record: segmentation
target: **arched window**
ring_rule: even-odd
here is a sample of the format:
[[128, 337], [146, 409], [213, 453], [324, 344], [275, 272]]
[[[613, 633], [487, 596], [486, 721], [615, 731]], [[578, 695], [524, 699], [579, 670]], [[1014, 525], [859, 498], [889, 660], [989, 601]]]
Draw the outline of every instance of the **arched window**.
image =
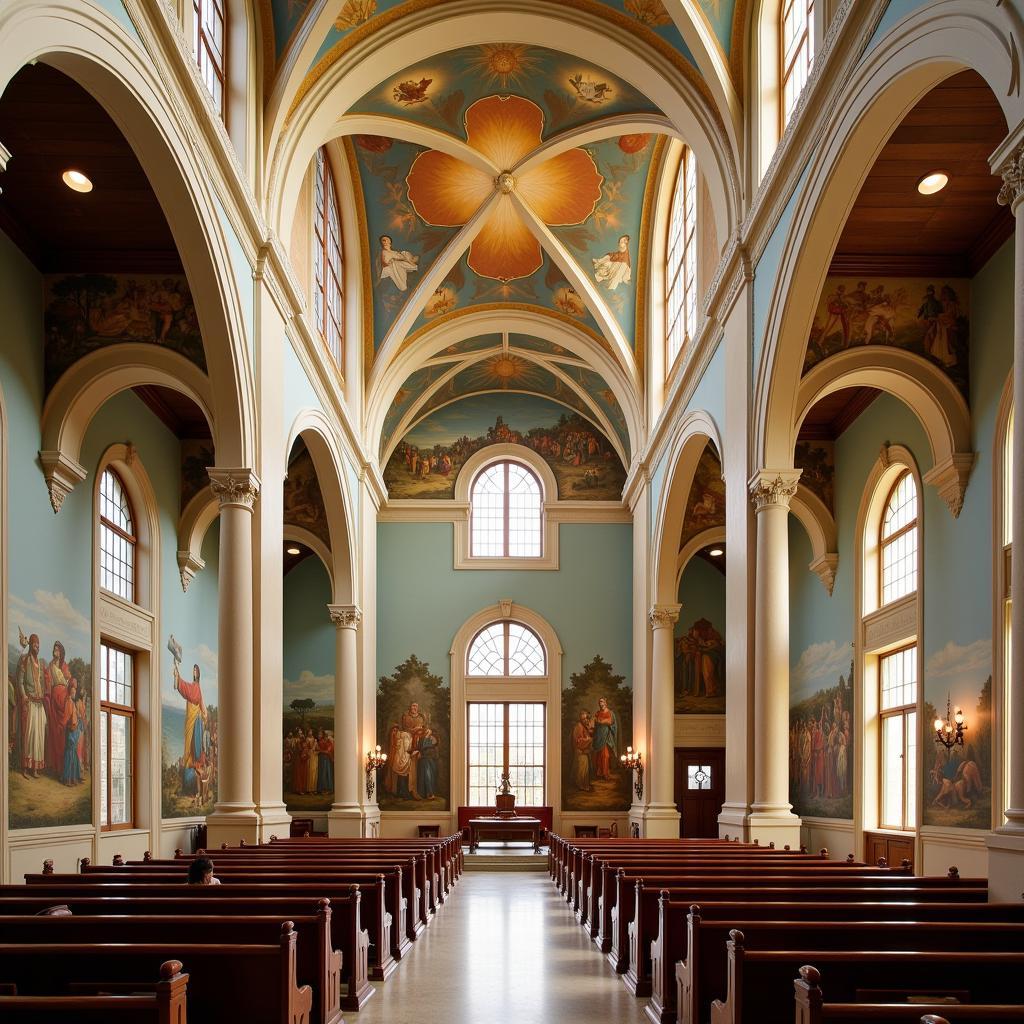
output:
[[343, 311], [341, 222], [337, 195], [329, 160], [323, 146], [317, 150], [315, 165], [315, 238], [314, 267], [314, 315], [317, 326], [337, 364], [343, 366]]
[[785, 130], [809, 75], [814, 56], [814, 12], [815, 0], [782, 0], [780, 32], [780, 77], [783, 100], [781, 110], [782, 118], [781, 131]]
[[99, 494], [99, 581], [102, 588], [130, 602], [135, 602], [135, 576], [136, 540], [134, 519], [130, 502], [120, 477], [108, 467], [102, 472]]
[[471, 539], [470, 557], [502, 557], [519, 558], [540, 557], [542, 553], [542, 522], [543, 492], [537, 476], [523, 464], [511, 461], [501, 461], [485, 467], [474, 480], [470, 493]]
[[881, 605], [885, 605], [917, 590], [918, 520], [918, 501], [916, 484], [910, 471], [906, 470], [896, 481], [888, 497], [882, 519], [879, 548], [881, 561], [879, 575], [881, 587]]
[[467, 675], [487, 677], [513, 677], [544, 676], [546, 672], [546, 659], [543, 645], [537, 634], [521, 623], [505, 621], [493, 623], [480, 631], [470, 645], [467, 660]]
[[222, 118], [225, 118], [226, 74], [226, 36], [224, 0], [193, 0], [193, 40], [194, 52], [204, 83], [213, 97]]
[[689, 147], [684, 146], [672, 198], [667, 242], [665, 287], [667, 356], [666, 367], [670, 371], [678, 354], [696, 333], [696, 161]]

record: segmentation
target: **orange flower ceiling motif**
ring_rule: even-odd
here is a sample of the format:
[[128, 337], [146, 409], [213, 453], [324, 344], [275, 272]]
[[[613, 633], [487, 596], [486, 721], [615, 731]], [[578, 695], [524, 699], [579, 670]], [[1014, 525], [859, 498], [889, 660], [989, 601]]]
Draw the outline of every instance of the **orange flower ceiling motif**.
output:
[[465, 113], [467, 143], [492, 163], [500, 172], [497, 177], [438, 150], [422, 153], [414, 160], [407, 177], [408, 198], [418, 215], [429, 225], [462, 227], [497, 190], [499, 199], [470, 246], [469, 267], [480, 276], [504, 281], [526, 277], [538, 270], [543, 262], [541, 246], [524, 221], [511, 196], [513, 191], [545, 225], [573, 225], [582, 223], [592, 215], [600, 198], [603, 181], [590, 154], [579, 148], [564, 152], [517, 174], [514, 169], [542, 143], [544, 112], [533, 102], [517, 96], [490, 96], [473, 103]]

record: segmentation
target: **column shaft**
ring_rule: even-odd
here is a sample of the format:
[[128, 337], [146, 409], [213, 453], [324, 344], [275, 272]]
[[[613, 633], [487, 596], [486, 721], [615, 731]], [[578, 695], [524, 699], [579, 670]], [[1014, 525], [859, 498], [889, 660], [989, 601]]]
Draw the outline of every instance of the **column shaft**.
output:
[[650, 614], [650, 622], [652, 630], [650, 751], [647, 756], [646, 784], [649, 788], [649, 799], [645, 814], [645, 835], [653, 837], [673, 837], [679, 835], [679, 816], [674, 797], [674, 624], [678, 619], [680, 605], [655, 605]]
[[360, 836], [363, 831], [363, 817], [359, 794], [361, 760], [362, 756], [357, 697], [358, 672], [357, 645], [359, 625], [362, 617], [359, 609], [351, 605], [330, 605], [329, 610], [336, 629], [335, 696], [334, 719], [335, 749], [335, 791], [334, 802], [328, 817], [328, 831], [333, 836]]

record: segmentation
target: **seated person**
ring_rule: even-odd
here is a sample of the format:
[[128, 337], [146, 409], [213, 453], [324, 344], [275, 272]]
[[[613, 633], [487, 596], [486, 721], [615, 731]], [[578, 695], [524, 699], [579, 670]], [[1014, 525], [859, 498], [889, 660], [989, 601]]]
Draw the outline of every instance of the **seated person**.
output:
[[208, 857], [200, 857], [193, 860], [189, 867], [187, 885], [221, 885], [220, 880], [213, 876], [214, 864]]

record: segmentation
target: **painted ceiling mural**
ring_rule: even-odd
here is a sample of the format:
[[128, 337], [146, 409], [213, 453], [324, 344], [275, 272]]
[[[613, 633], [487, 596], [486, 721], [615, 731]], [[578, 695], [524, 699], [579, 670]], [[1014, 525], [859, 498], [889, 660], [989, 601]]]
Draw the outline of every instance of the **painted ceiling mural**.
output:
[[[385, 459], [398, 440], [397, 431], [411, 431], [435, 410], [470, 395], [516, 393], [545, 396], [591, 420], [616, 441], [620, 451], [629, 459], [630, 447], [627, 423], [622, 408], [605, 378], [557, 344], [521, 335], [511, 335], [506, 344], [500, 335], [488, 335], [451, 346], [409, 375], [396, 394], [385, 418], [381, 434], [380, 455]], [[470, 351], [452, 352], [470, 346]]]
[[546, 460], [555, 477], [560, 500], [619, 500], [627, 474], [613, 446], [592, 420], [553, 400], [535, 395], [510, 392], [497, 399], [491, 394], [471, 395], [445, 405], [418, 422], [395, 447], [383, 470], [390, 499], [452, 499], [459, 469], [471, 455], [491, 445], [505, 443], [526, 445]]
[[714, 526], [725, 526], [725, 490], [721, 462], [713, 445], [709, 442], [706, 446], [697, 465], [686, 507], [680, 543], [680, 549], [701, 532]]

